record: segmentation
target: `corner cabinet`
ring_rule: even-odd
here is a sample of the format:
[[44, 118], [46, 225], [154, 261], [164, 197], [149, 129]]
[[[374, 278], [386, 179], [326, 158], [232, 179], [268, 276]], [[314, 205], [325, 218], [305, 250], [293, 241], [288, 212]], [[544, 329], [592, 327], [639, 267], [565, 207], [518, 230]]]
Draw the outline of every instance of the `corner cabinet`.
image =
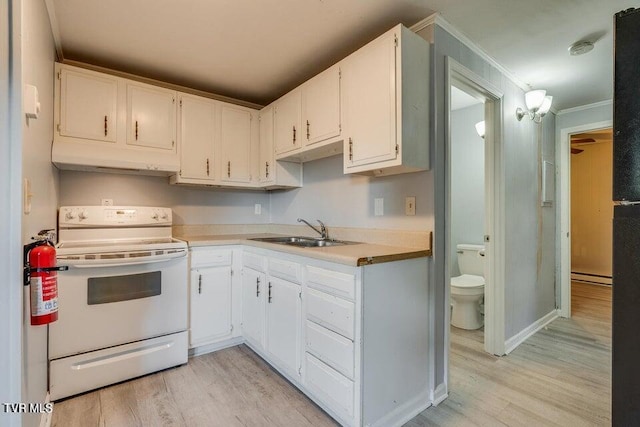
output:
[[258, 178], [260, 187], [267, 189], [293, 188], [302, 186], [302, 164], [293, 162], [283, 161], [277, 161], [275, 157], [274, 144], [274, 110], [273, 106], [269, 106], [262, 109], [259, 114], [259, 145]]
[[176, 143], [176, 92], [77, 67], [55, 63], [56, 78], [54, 108], [54, 139], [52, 149], [52, 162], [62, 169], [88, 170], [121, 169], [152, 175], [168, 175], [179, 170], [179, 161]]
[[344, 173], [360, 173], [377, 176], [427, 170], [429, 166], [429, 62], [430, 48], [426, 41], [402, 25], [398, 25], [345, 59], [342, 64], [343, 81], [342, 102], [345, 123], [344, 140]]

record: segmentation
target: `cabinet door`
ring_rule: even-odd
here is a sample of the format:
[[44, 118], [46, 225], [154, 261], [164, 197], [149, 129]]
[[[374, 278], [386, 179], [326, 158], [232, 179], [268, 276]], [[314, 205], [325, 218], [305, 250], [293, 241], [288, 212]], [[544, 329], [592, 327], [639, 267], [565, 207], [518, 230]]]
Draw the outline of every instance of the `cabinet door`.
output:
[[232, 287], [231, 274], [231, 266], [205, 268], [192, 270], [190, 283], [191, 287], [190, 328], [190, 343], [191, 347], [230, 336], [232, 331], [231, 322]]
[[214, 179], [214, 156], [215, 116], [216, 102], [207, 99], [183, 95], [180, 100], [180, 150], [181, 154], [180, 175], [185, 178], [208, 179]]
[[296, 376], [300, 376], [300, 354], [301, 348], [300, 344], [301, 302], [300, 295], [301, 289], [299, 285], [269, 276], [267, 290], [267, 350], [273, 357], [278, 365]]
[[301, 119], [301, 91], [295, 90], [277, 101], [274, 105], [274, 131], [275, 153], [278, 154], [287, 152], [301, 147], [302, 136], [300, 127]]
[[302, 93], [303, 115], [303, 125], [305, 128], [305, 137], [306, 145], [313, 144], [330, 138], [339, 136], [341, 131], [340, 112], [340, 67], [334, 66], [310, 80], [305, 86]]
[[244, 337], [248, 339], [254, 344], [262, 348], [264, 344], [264, 303], [267, 285], [265, 282], [265, 274], [248, 268], [244, 268], [242, 280], [242, 330]]
[[274, 162], [273, 129], [273, 108], [270, 106], [265, 108], [260, 112], [259, 135], [260, 142], [259, 157], [259, 181], [262, 183], [273, 182], [276, 168]]
[[221, 156], [222, 162], [221, 169], [221, 180], [233, 182], [251, 182], [251, 127], [252, 115], [249, 110], [239, 108], [224, 104], [221, 108]]
[[127, 144], [135, 146], [175, 151], [176, 127], [176, 113], [175, 92], [160, 88], [138, 85], [129, 83], [127, 87]]
[[60, 135], [65, 136], [109, 142], [116, 142], [117, 100], [117, 79], [104, 75], [97, 75], [63, 69], [60, 72], [61, 95], [60, 104]]
[[342, 65], [343, 84], [342, 88], [346, 130], [345, 135], [345, 164], [347, 168], [396, 158], [396, 57], [395, 34], [390, 33], [366, 46], [349, 57]]

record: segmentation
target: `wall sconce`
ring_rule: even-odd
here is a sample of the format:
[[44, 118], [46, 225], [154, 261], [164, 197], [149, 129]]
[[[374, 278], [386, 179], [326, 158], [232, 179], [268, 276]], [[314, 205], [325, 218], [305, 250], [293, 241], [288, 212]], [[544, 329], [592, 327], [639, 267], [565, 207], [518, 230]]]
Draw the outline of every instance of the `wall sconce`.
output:
[[484, 139], [485, 133], [485, 121], [481, 121], [477, 123], [476, 122], [475, 127], [476, 131], [480, 137]]
[[544, 116], [550, 109], [552, 102], [552, 96], [546, 96], [546, 90], [533, 90], [525, 93], [525, 101], [528, 111], [526, 111], [519, 107], [516, 109], [516, 114], [518, 121], [521, 121], [524, 116], [527, 116], [536, 123], [541, 123]]

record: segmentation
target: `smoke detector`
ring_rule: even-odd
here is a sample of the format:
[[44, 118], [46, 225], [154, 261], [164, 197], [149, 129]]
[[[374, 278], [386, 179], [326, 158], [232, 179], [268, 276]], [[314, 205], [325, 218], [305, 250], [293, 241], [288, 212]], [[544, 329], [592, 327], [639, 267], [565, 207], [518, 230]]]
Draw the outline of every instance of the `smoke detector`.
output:
[[585, 40], [581, 40], [571, 45], [568, 49], [571, 56], [576, 56], [585, 54], [591, 51], [594, 47], [594, 43], [590, 41]]

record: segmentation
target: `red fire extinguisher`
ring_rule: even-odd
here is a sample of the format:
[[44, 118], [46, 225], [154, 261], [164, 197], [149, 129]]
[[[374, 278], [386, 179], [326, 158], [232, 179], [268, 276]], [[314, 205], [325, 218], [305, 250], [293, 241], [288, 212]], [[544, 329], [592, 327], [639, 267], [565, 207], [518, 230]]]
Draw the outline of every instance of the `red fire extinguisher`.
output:
[[24, 246], [24, 285], [30, 287], [31, 325], [43, 325], [56, 321], [58, 317], [58, 304], [57, 271], [68, 270], [67, 266], [60, 267], [56, 266], [56, 252], [53, 240], [53, 230], [42, 230], [35, 239], [36, 241]]

